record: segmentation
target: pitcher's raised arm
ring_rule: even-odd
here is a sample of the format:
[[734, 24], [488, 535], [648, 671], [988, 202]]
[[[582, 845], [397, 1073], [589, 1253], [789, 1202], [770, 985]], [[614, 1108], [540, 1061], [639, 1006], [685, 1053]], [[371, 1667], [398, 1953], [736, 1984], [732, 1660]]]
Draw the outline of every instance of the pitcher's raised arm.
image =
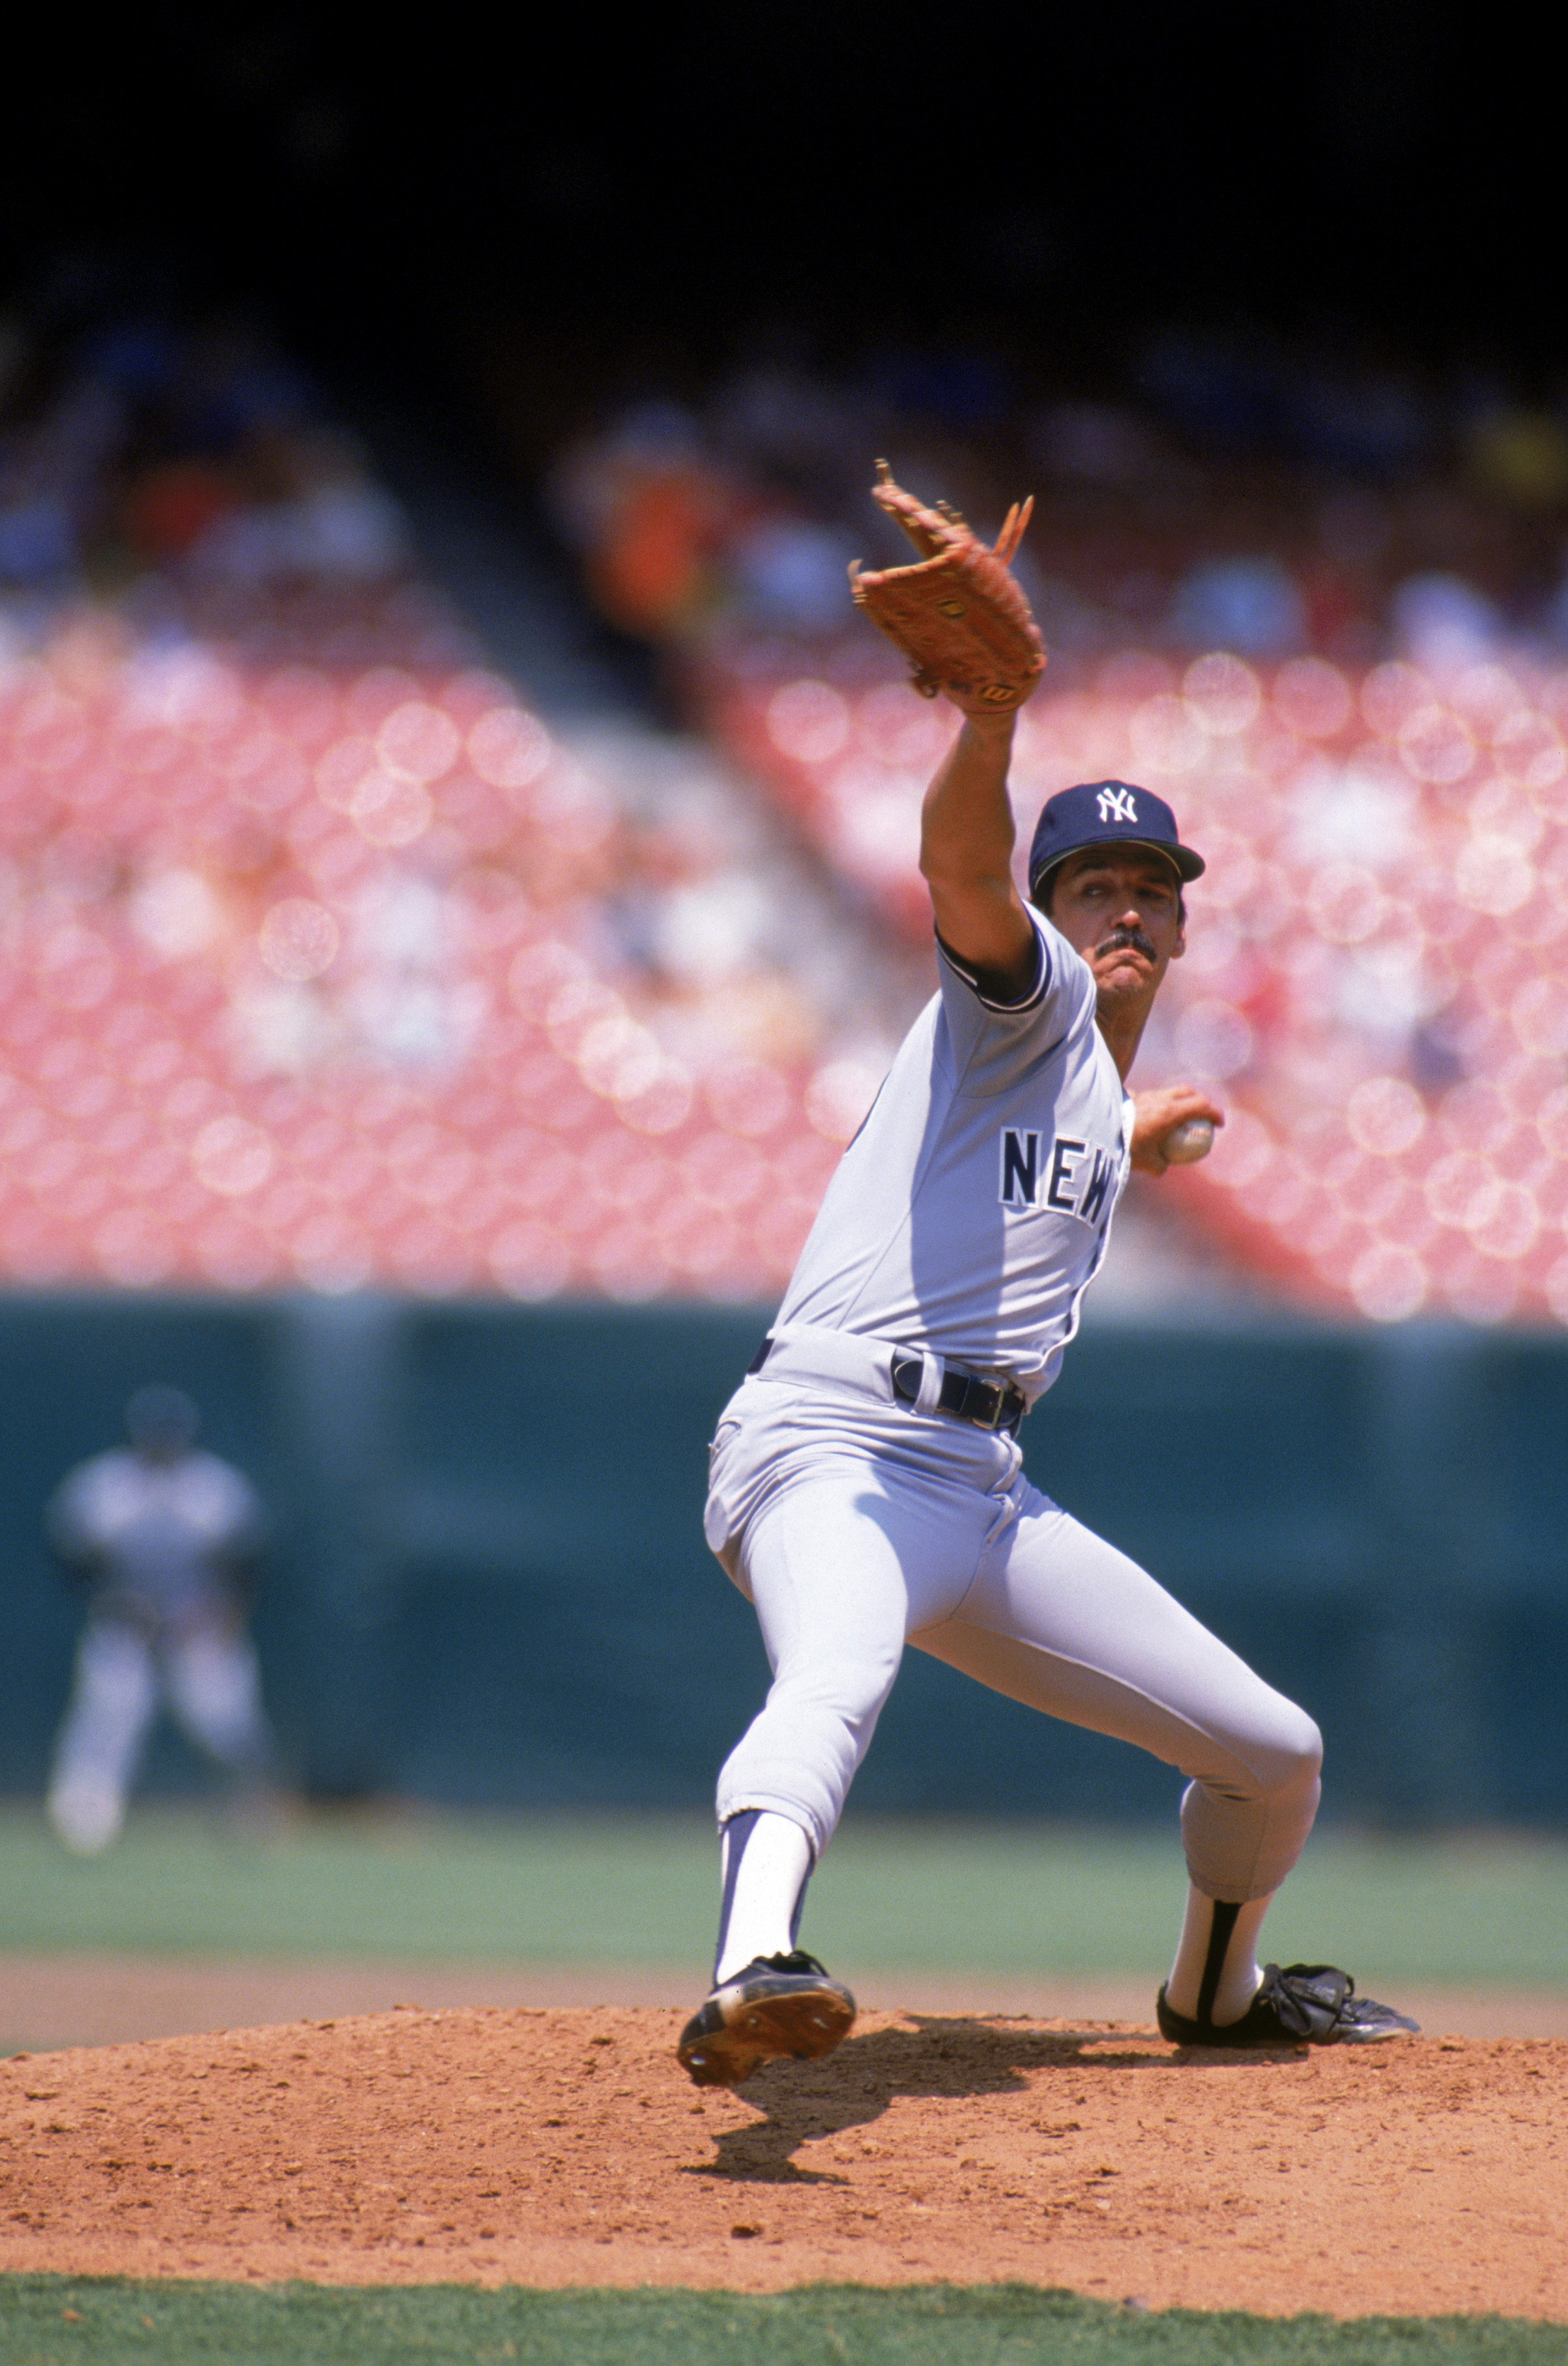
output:
[[1007, 786], [1015, 716], [1010, 714], [968, 717], [934, 776], [922, 809], [920, 867], [931, 893], [938, 934], [952, 952], [978, 975], [989, 993], [1003, 1002], [1027, 991], [1037, 962], [1037, 940], [1013, 877], [1011, 862], [1016, 832]]

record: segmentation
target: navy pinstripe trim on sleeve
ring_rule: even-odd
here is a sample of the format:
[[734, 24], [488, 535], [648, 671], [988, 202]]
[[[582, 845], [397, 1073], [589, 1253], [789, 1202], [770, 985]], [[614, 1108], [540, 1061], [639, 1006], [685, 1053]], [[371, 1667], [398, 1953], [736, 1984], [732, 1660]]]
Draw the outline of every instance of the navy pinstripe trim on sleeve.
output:
[[987, 994], [980, 981], [981, 974], [959, 957], [937, 933], [936, 940], [940, 953], [955, 974], [972, 990], [984, 1008], [1001, 1013], [1026, 1010], [1043, 1000], [1052, 980], [1052, 964], [1044, 937], [1036, 928], [1037, 964], [1034, 978], [1024, 993], [1011, 1000], [1003, 1000]]

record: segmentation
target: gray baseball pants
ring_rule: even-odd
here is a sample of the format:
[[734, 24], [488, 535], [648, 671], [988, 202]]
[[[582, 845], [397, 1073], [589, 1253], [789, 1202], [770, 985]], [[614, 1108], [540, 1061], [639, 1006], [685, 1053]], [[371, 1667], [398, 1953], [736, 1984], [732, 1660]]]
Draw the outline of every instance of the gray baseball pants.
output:
[[[1024, 1478], [1016, 1441], [893, 1398], [886, 1342], [840, 1340], [823, 1357], [818, 1334], [769, 1358], [768, 1376], [748, 1379], [726, 1410], [712, 1448], [706, 1536], [729, 1575], [755, 1606], [774, 1679], [764, 1706], [720, 1772], [716, 1806], [720, 1823], [746, 1809], [775, 1810], [803, 1826], [818, 1856], [830, 1838], [908, 1643], [1049, 1716], [1134, 1743], [1188, 1775], [1180, 1822], [1191, 1881], [1205, 1895], [1239, 1903], [1270, 1895], [1297, 1860], [1315, 1816], [1322, 1741], [1313, 1719], [1264, 1682], [1131, 1560], [1065, 1513]], [[931, 1356], [920, 1403], [934, 1400], [941, 1367]]]
[[86, 1786], [123, 1804], [161, 1700], [165, 1698], [181, 1728], [220, 1764], [247, 1772], [269, 1763], [271, 1738], [261, 1702], [258, 1660], [249, 1638], [217, 1621], [190, 1626], [153, 1641], [128, 1624], [91, 1617], [79, 1642], [73, 1697], [57, 1741], [52, 1788], [58, 1791]]

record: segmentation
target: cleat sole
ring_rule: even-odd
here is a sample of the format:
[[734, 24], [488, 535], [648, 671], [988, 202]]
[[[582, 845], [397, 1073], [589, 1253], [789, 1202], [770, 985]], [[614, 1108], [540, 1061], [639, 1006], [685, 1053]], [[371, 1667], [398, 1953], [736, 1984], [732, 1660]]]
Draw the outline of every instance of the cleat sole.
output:
[[841, 2042], [854, 2023], [855, 2009], [848, 1993], [831, 1987], [793, 1994], [787, 1993], [750, 2001], [738, 1999], [727, 2012], [719, 2000], [710, 2000], [683, 2031], [677, 2051], [680, 2062], [695, 2084], [731, 2087], [743, 2083], [766, 2061], [783, 2058], [818, 2060]]

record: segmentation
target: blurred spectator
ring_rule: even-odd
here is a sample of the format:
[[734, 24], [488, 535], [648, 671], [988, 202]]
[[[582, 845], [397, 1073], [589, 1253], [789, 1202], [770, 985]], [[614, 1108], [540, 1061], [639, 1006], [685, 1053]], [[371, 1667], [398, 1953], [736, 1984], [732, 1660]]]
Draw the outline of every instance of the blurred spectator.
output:
[[270, 494], [243, 506], [227, 505], [209, 520], [189, 547], [193, 569], [198, 575], [254, 588], [310, 582], [348, 586], [375, 584], [406, 566], [411, 556], [406, 525], [397, 503], [367, 479], [352, 443], [336, 434], [321, 432], [270, 440]]
[[308, 388], [254, 326], [230, 319], [187, 328], [158, 318], [133, 318], [73, 335], [46, 335], [19, 321], [0, 321], [0, 582], [48, 599], [80, 596], [91, 581], [122, 582], [128, 569], [254, 592], [314, 585], [349, 589], [387, 580], [408, 567], [407, 531], [400, 510], [371, 479], [354, 444], [320, 424]]
[[1438, 673], [1479, 663], [1496, 653], [1503, 640], [1502, 620], [1494, 603], [1472, 584], [1453, 573], [1435, 572], [1410, 577], [1397, 589], [1393, 610], [1398, 647], [1417, 664]]
[[1483, 407], [1471, 422], [1466, 438], [1470, 468], [1478, 485], [1520, 509], [1552, 508], [1568, 499], [1568, 436], [1561, 422], [1546, 411], [1523, 408], [1500, 399]]
[[129, 1446], [98, 1456], [70, 1473], [50, 1505], [47, 1528], [56, 1551], [91, 1587], [71, 1703], [60, 1733], [47, 1802], [49, 1817], [62, 1843], [77, 1854], [96, 1855], [117, 1838], [148, 1736], [161, 1705], [229, 1778], [233, 1807], [251, 1818], [271, 1807], [274, 1752], [261, 1700], [256, 1656], [247, 1632], [251, 1566], [263, 1532], [261, 1504], [241, 1472], [195, 1446], [198, 1417], [195, 1403], [178, 1389], [152, 1385], [136, 1391], [126, 1409]]
[[750, 614], [759, 625], [807, 635], [831, 631], [840, 625], [848, 567], [855, 553], [846, 535], [804, 519], [772, 518], [760, 521], [738, 537], [734, 555], [739, 588]]
[[1260, 557], [1201, 560], [1192, 568], [1179, 587], [1170, 617], [1177, 640], [1192, 647], [1231, 649], [1250, 657], [1283, 656], [1303, 647], [1305, 619], [1301, 592], [1288, 569], [1276, 558]]
[[1028, 436], [1031, 454], [1040, 467], [1060, 481], [1113, 488], [1149, 486], [1170, 463], [1170, 457], [1147, 422], [1125, 406], [1081, 402], [1054, 404], [1040, 411]]

